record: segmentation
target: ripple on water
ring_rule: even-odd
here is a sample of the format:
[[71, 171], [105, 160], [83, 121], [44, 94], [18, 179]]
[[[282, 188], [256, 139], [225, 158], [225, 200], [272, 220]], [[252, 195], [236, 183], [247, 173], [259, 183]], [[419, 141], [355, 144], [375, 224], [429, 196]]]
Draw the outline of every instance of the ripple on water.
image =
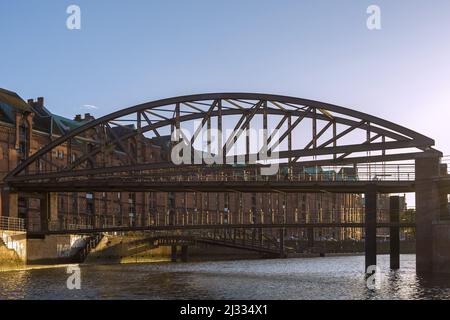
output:
[[437, 277], [430, 279], [421, 278], [415, 275], [415, 255], [401, 255], [401, 269], [397, 271], [389, 271], [389, 255], [378, 256], [378, 263], [381, 270], [381, 284], [378, 290], [367, 289], [364, 273], [364, 256], [352, 256], [317, 258], [202, 262], [179, 264], [162, 263], [152, 264], [82, 266], [82, 290], [68, 290], [66, 286], [67, 277], [66, 270], [62, 268], [34, 270], [0, 273], [0, 299], [7, 299], [450, 299], [450, 277]]

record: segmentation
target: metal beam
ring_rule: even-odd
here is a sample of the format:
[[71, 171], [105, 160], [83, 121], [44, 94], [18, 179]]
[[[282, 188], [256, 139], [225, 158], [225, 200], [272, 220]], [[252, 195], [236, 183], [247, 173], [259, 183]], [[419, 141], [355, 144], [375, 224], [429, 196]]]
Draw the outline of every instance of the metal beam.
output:
[[[414, 131], [385, 120], [363, 113], [353, 110], [321, 102], [291, 97], [275, 95], [244, 93], [221, 93], [217, 94], [204, 94], [187, 96], [165, 99], [139, 105], [126, 109], [118, 111], [104, 117], [92, 121], [71, 131], [67, 134], [56, 139], [30, 157], [15, 169], [8, 174], [6, 181], [11, 177], [23, 172], [32, 163], [56, 147], [66, 142], [71, 138], [75, 139], [79, 136], [101, 124], [116, 120], [120, 120], [120, 118], [137, 112], [148, 112], [164, 120], [159, 121], [153, 125], [149, 125], [141, 129], [143, 133], [149, 130], [155, 130], [170, 124], [170, 119], [153, 112], [152, 110], [163, 106], [172, 105], [179, 103], [200, 103], [203, 101], [214, 101], [222, 98], [239, 109], [233, 109], [223, 110], [223, 115], [242, 114], [244, 108], [233, 101], [275, 101], [279, 104], [302, 106], [307, 106], [321, 110], [325, 110], [325, 114], [317, 114], [317, 119], [324, 119], [329, 120], [326, 112], [333, 113], [333, 117], [337, 123], [344, 124], [351, 126], [358, 122], [350, 119], [349, 117], [360, 119], [360, 129], [366, 129], [370, 123], [371, 132], [377, 133], [396, 140], [405, 140], [409, 139], [416, 143], [412, 143], [412, 147], [417, 147], [426, 150], [432, 150], [431, 146], [435, 145], [433, 140]], [[180, 122], [201, 118], [205, 114], [200, 113], [196, 114], [191, 114], [180, 117]], [[277, 107], [268, 109], [268, 113], [285, 115], [285, 111]], [[101, 148], [94, 148], [89, 154], [82, 157], [85, 161], [99, 152], [101, 152]], [[293, 116], [300, 116], [305, 113], [299, 109], [290, 111]], [[131, 132], [122, 136], [120, 140], [124, 140], [136, 135], [136, 132]], [[334, 137], [330, 143], [336, 141], [339, 137]], [[344, 115], [344, 117], [338, 117], [339, 114]]]

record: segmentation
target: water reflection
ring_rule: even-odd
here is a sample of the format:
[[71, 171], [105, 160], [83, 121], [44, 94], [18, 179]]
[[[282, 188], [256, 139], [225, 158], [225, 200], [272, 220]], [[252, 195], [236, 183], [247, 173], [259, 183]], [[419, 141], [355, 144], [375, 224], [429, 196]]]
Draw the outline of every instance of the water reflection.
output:
[[450, 299], [450, 277], [438, 276], [431, 277], [415, 276], [415, 257], [411, 255], [402, 255], [401, 268], [395, 271], [389, 270], [389, 256], [378, 256], [378, 263], [382, 273], [379, 290], [371, 290], [367, 288], [364, 273], [364, 256], [299, 259], [287, 259], [209, 262], [179, 264], [161, 263], [157, 264], [82, 266], [82, 290], [68, 290], [66, 286], [67, 274], [64, 268], [36, 270], [0, 273], [0, 299], [7, 299], [231, 299]]
[[26, 296], [26, 289], [30, 282], [30, 274], [24, 271], [19, 271], [15, 272], [6, 272], [0, 275], [0, 286], [1, 290], [0, 294], [0, 298], [7, 299], [24, 299]]

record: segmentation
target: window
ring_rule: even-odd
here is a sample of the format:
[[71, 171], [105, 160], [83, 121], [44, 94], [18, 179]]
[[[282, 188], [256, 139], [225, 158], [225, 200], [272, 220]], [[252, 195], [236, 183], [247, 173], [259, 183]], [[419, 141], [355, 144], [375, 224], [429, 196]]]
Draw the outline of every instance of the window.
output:
[[73, 212], [71, 213], [77, 213], [78, 209], [78, 198], [77, 193], [72, 193], [72, 210]]
[[22, 155], [26, 155], [28, 150], [27, 149], [27, 142], [28, 144], [27, 137], [27, 122], [22, 120], [19, 125], [19, 150], [18, 150], [21, 154]]
[[22, 154], [26, 154], [26, 142], [22, 141], [19, 144], [19, 152]]
[[225, 193], [224, 200], [224, 208], [228, 208], [229, 204], [229, 194], [227, 193]]
[[38, 171], [42, 171], [44, 170], [44, 166], [43, 162], [42, 162], [38, 159], [36, 162], [36, 166]]
[[56, 158], [59, 159], [64, 159], [64, 151], [57, 150], [59, 151], [56, 152]]
[[92, 193], [86, 193], [86, 208], [87, 214], [94, 214], [94, 200], [93, 202], [94, 197]]
[[27, 127], [25, 123], [23, 121], [19, 128], [19, 135], [23, 137], [25, 137], [27, 133]]
[[135, 204], [136, 200], [135, 193], [129, 193], [129, 200], [128, 198], [129, 206], [129, 214], [131, 215], [135, 214]]
[[94, 212], [94, 207], [92, 202], [88, 202], [87, 205], [87, 209], [86, 207], [87, 214], [93, 214]]
[[156, 208], [157, 204], [156, 198], [156, 194], [152, 192], [149, 196], [149, 200], [150, 208]]

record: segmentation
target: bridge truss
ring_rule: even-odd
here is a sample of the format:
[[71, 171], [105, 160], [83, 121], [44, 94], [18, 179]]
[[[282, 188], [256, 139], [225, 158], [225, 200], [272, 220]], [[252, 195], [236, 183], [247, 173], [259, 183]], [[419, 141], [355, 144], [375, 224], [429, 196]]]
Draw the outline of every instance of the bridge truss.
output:
[[[4, 180], [10, 188], [25, 191], [103, 191], [132, 190], [147, 191], [170, 190], [166, 186], [196, 180], [200, 186], [203, 180], [215, 176], [217, 181], [239, 183], [252, 176], [256, 183], [279, 179], [280, 173], [304, 183], [313, 180], [325, 180], [338, 182], [359, 180], [414, 181], [414, 172], [410, 165], [398, 165], [399, 161], [410, 160], [425, 152], [440, 153], [433, 149], [433, 140], [412, 130], [368, 114], [326, 103], [285, 96], [245, 93], [219, 93], [194, 95], [160, 100], [131, 107], [88, 122], [67, 134], [56, 139], [35, 153], [9, 174]], [[359, 167], [359, 174], [357, 178], [343, 170], [338, 174], [316, 169], [312, 174], [304, 168], [317, 167]], [[186, 148], [190, 149], [190, 160], [180, 165], [173, 164], [172, 149], [176, 145], [184, 147], [177, 155], [185, 156]], [[277, 172], [278, 178], [262, 177], [261, 171], [275, 162], [282, 168]], [[160, 158], [148, 152], [149, 145], [157, 145], [164, 155]], [[195, 184], [191, 184], [182, 188], [195, 189]], [[386, 162], [397, 163], [389, 168]], [[243, 170], [247, 172], [247, 176], [241, 174]], [[244, 168], [235, 163], [245, 164]]]

